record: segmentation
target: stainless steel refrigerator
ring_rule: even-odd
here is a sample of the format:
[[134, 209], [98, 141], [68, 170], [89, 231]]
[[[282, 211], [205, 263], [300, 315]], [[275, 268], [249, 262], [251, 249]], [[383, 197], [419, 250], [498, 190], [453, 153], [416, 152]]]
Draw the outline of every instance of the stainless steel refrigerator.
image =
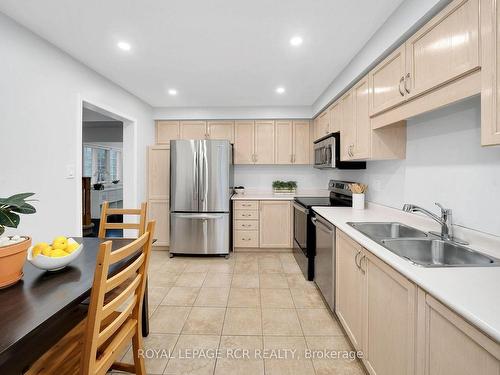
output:
[[233, 177], [232, 146], [228, 140], [172, 140], [170, 144], [170, 250], [170, 254], [229, 254], [230, 246], [230, 199], [233, 192]]

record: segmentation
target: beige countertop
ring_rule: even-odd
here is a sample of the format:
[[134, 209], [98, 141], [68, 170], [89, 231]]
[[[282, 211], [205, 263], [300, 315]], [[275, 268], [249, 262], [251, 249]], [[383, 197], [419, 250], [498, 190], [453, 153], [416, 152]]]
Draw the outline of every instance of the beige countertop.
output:
[[[315, 211], [375, 255], [456, 312], [491, 337], [500, 343], [500, 267], [470, 267], [426, 268], [412, 264], [388, 250], [350, 226], [346, 222], [386, 222], [390, 221], [403, 223], [425, 231], [439, 231], [440, 227], [438, 223], [426, 217], [379, 205], [369, 204], [366, 210], [355, 210], [351, 208], [337, 207], [312, 207]], [[470, 243], [470, 247], [500, 259], [500, 238], [456, 226], [454, 226], [455, 234]]]
[[244, 193], [246, 194], [235, 194], [230, 198], [233, 200], [292, 200], [296, 197], [301, 196], [329, 196], [329, 191], [325, 189], [323, 190], [300, 190], [295, 194], [275, 194], [271, 191], [267, 191], [249, 190]]

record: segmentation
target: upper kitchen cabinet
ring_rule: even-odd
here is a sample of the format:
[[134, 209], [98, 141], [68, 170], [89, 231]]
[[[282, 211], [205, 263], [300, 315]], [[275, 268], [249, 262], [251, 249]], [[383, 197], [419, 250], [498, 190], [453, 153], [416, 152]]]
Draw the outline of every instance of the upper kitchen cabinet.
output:
[[234, 121], [207, 121], [207, 134], [209, 139], [217, 139], [228, 140], [232, 143], [234, 143]]
[[405, 100], [404, 80], [406, 72], [405, 50], [405, 46], [403, 45], [392, 53], [368, 74], [370, 90], [369, 103], [369, 111], [371, 116], [375, 115], [399, 104]]
[[405, 90], [409, 97], [416, 96], [430, 90], [479, 68], [480, 64], [479, 52], [479, 0], [462, 0], [453, 2], [406, 41], [406, 72], [404, 86]]
[[165, 144], [169, 145], [171, 140], [175, 139], [179, 139], [180, 133], [180, 125], [179, 121], [156, 121], [156, 144]]
[[341, 127], [342, 115], [341, 110], [340, 101], [336, 101], [336, 102], [332, 104], [329, 108], [329, 133], [339, 132]]
[[235, 133], [234, 152], [234, 164], [254, 164], [255, 157], [254, 152], [254, 141], [255, 137], [254, 126], [254, 121], [236, 121], [234, 135]]
[[207, 130], [206, 121], [180, 121], [180, 139], [205, 139], [208, 137]]
[[340, 152], [341, 160], [350, 160], [354, 158], [353, 149], [353, 145], [355, 144], [356, 132], [354, 121], [354, 113], [353, 94], [351, 89], [340, 99], [341, 117], [341, 121]]
[[274, 152], [275, 144], [274, 145], [275, 132], [274, 121], [255, 121], [254, 130], [255, 134], [254, 139], [255, 139], [254, 152], [254, 164], [274, 164], [275, 150]]
[[481, 81], [481, 139], [482, 145], [496, 145], [500, 144], [500, 46], [500, 3], [496, 0], [481, 0], [480, 8], [481, 12], [480, 18], [482, 51], [481, 58], [482, 64]]
[[310, 152], [310, 123], [306, 120], [277, 120], [275, 123], [275, 164], [309, 164]]
[[330, 122], [330, 115], [328, 109], [324, 111], [317, 117], [317, 121], [315, 123], [315, 140], [321, 138], [330, 133], [330, 128], [329, 130]]
[[368, 78], [367, 76], [362, 79], [353, 87], [352, 91], [354, 107], [353, 106], [354, 114], [353, 118], [354, 130], [354, 143], [351, 149], [353, 159], [367, 159], [371, 157], [371, 125], [369, 115], [368, 92]]
[[293, 164], [310, 164], [310, 152], [311, 148], [310, 133], [310, 122], [306, 120], [293, 120]]

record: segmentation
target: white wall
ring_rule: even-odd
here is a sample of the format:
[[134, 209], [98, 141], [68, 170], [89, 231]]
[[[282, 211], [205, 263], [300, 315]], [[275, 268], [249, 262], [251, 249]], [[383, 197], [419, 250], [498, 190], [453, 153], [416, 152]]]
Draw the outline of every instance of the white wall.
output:
[[124, 168], [134, 168], [137, 174], [137, 182], [131, 180], [134, 204], [145, 198], [145, 169], [146, 145], [153, 143], [154, 135], [151, 107], [100, 75], [75, 60], [68, 55], [0, 13], [0, 149], [2, 153], [2, 165], [0, 169], [0, 196], [7, 196], [18, 192], [29, 191], [35, 192], [38, 200], [35, 204], [38, 211], [35, 215], [27, 215], [22, 218], [20, 227], [14, 232], [33, 236], [35, 240], [49, 240], [57, 234], [78, 235], [81, 229], [78, 224], [81, 219], [79, 195], [81, 181], [77, 179], [66, 179], [66, 167], [71, 164], [76, 169], [80, 156], [77, 152], [78, 147], [78, 135], [81, 130], [81, 99], [112, 109], [137, 121], [136, 155], [132, 155], [125, 160]]

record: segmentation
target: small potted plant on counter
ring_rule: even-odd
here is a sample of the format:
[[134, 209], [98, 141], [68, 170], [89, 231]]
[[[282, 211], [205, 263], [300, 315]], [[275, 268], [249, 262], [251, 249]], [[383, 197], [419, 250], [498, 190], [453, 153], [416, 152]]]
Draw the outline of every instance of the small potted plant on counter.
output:
[[37, 211], [32, 205], [28, 203], [28, 198], [34, 195], [34, 193], [20, 193], [7, 198], [0, 198], [0, 289], [12, 285], [22, 278], [23, 274], [23, 268], [27, 255], [27, 251], [31, 244], [31, 238], [27, 236], [2, 236], [5, 231], [5, 227], [17, 228], [20, 222], [20, 218], [19, 214], [32, 214]]
[[295, 194], [297, 189], [297, 185], [296, 181], [289, 181], [287, 182], [278, 180], [272, 182], [273, 192], [276, 194]]

